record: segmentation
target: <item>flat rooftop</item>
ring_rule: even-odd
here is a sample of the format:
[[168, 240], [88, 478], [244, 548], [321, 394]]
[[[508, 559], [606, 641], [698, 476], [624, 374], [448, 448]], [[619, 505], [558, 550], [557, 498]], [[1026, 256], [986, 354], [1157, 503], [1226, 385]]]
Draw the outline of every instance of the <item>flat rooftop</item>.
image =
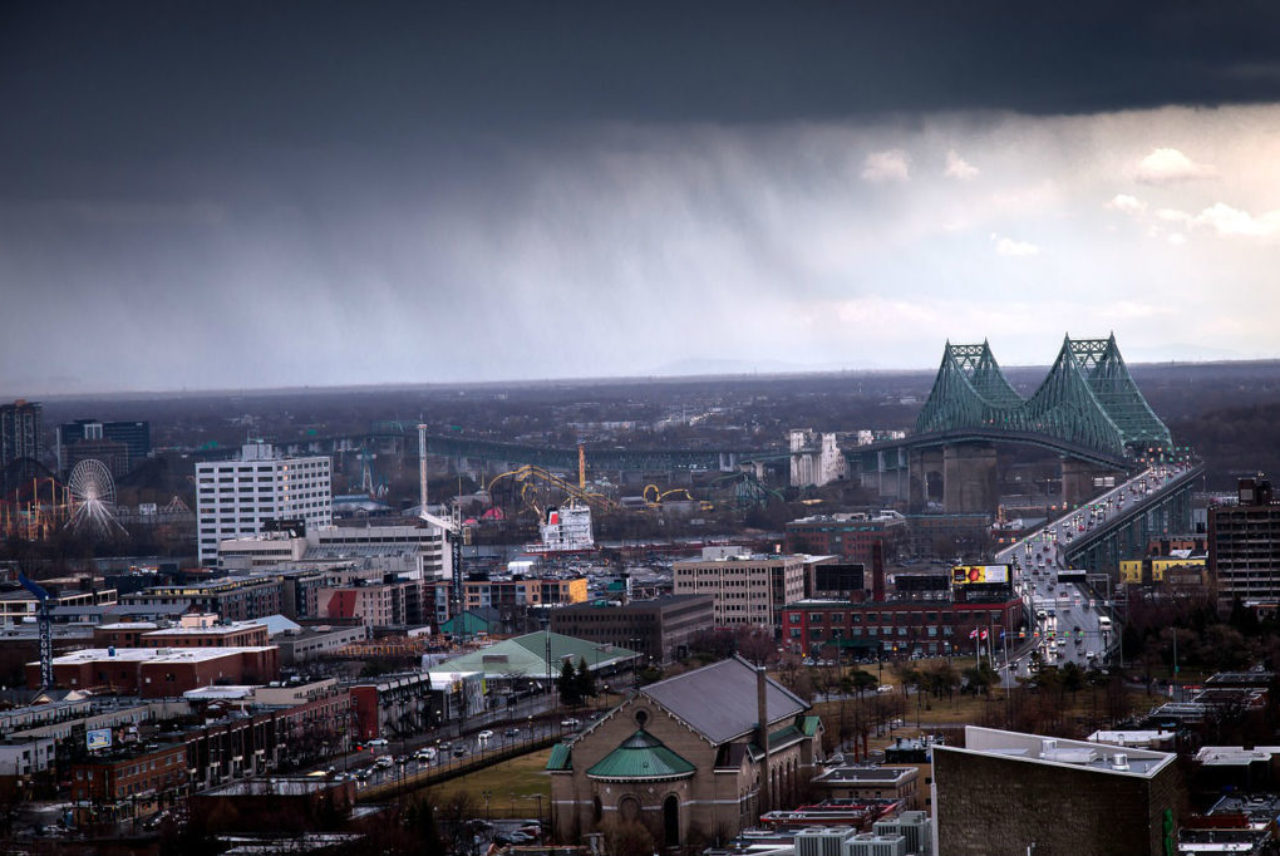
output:
[[243, 647], [220, 647], [171, 649], [167, 648], [118, 648], [113, 651], [106, 649], [85, 649], [53, 658], [53, 665], [75, 665], [110, 660], [121, 662], [199, 662], [250, 653], [259, 653], [278, 649], [274, 646], [245, 646]]
[[1200, 748], [1195, 757], [1196, 761], [1205, 766], [1238, 766], [1251, 764], [1256, 762], [1269, 763], [1274, 755], [1280, 754], [1280, 747], [1274, 746], [1259, 746], [1249, 749], [1239, 746], [1205, 746]]
[[1170, 743], [1174, 741], [1177, 733], [1168, 729], [1163, 730], [1100, 730], [1094, 732], [1086, 739], [1090, 742], [1130, 747], [1149, 747], [1155, 744]]
[[249, 685], [217, 685], [201, 687], [183, 693], [183, 698], [193, 701], [238, 700], [248, 699], [252, 696], [255, 686]]
[[[236, 622], [229, 624], [216, 624], [194, 627], [175, 626], [161, 629], [145, 634], [150, 637], [171, 636], [195, 636], [212, 634], [217, 635], [225, 635], [265, 626], [260, 622]], [[123, 627], [129, 627], [126, 623]]]
[[895, 783], [914, 774], [919, 774], [916, 767], [880, 767], [842, 766], [833, 768], [818, 776], [815, 781], [826, 783], [837, 783], [841, 782], [858, 783]]
[[1088, 770], [1099, 774], [1149, 778], [1175, 761], [1175, 754], [1130, 747], [1111, 747], [1103, 744], [971, 726], [965, 726], [965, 747], [946, 745], [935, 746], [935, 762], [938, 753], [953, 752], [1003, 757], [1018, 762]]

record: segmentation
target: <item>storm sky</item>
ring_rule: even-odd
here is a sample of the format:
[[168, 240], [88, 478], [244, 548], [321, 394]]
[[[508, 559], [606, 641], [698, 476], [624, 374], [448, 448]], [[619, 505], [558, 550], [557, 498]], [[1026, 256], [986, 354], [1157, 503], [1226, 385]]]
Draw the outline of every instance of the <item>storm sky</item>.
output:
[[1066, 333], [1083, 338], [1115, 334], [1128, 361], [1279, 357], [1280, 181], [1280, 8], [1268, 3], [798, 3], [163, 2], [7, 4], [0, 21], [0, 397], [71, 392], [513, 380], [719, 372], [934, 367], [945, 343], [989, 340], [1002, 365], [1049, 364]]

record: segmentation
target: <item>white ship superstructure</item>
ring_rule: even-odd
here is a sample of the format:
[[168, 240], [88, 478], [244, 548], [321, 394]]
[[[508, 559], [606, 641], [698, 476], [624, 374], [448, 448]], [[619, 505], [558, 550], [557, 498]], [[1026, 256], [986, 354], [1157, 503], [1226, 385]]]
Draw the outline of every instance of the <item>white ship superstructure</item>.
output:
[[547, 511], [546, 518], [539, 526], [541, 543], [533, 548], [541, 552], [578, 551], [595, 549], [594, 539], [592, 531], [590, 506], [572, 501], [566, 505], [559, 508], [552, 508]]

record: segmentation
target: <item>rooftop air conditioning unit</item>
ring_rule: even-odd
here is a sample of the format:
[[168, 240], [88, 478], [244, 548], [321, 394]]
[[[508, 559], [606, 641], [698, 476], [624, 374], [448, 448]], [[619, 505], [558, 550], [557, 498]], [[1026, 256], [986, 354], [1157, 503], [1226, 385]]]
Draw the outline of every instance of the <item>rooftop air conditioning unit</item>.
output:
[[1113, 756], [1111, 768], [1117, 771], [1128, 771], [1131, 769], [1128, 761], [1127, 753], [1117, 753]]

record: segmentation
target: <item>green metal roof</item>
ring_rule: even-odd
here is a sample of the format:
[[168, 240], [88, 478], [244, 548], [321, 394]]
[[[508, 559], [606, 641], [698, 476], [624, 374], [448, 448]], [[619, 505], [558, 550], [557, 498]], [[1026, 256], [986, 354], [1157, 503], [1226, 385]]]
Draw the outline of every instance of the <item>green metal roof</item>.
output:
[[549, 771], [560, 771], [572, 769], [571, 760], [571, 746], [567, 743], [558, 743], [553, 746], [547, 763], [545, 768]]
[[693, 775], [696, 769], [694, 765], [668, 748], [654, 736], [641, 729], [587, 771], [589, 777], [599, 779], [625, 780], [685, 778]]
[[769, 741], [770, 751], [772, 751], [777, 747], [791, 743], [802, 736], [800, 730], [794, 725], [789, 725], [784, 728], [769, 734]]
[[817, 716], [805, 716], [802, 721], [801, 730], [805, 736], [815, 736], [821, 726], [821, 718]]
[[[589, 641], [554, 633], [537, 632], [494, 643], [484, 648], [455, 657], [433, 667], [432, 671], [481, 671], [492, 677], [524, 676], [531, 678], [559, 678], [565, 657], [575, 666], [582, 660], [593, 671], [636, 658], [636, 652], [616, 646], [600, 645]], [[547, 662], [548, 642], [550, 646], [551, 663]]]
[[491, 625], [489, 621], [473, 612], [467, 611], [451, 618], [440, 625], [440, 631], [457, 635], [476, 635], [480, 633], [489, 633]]

